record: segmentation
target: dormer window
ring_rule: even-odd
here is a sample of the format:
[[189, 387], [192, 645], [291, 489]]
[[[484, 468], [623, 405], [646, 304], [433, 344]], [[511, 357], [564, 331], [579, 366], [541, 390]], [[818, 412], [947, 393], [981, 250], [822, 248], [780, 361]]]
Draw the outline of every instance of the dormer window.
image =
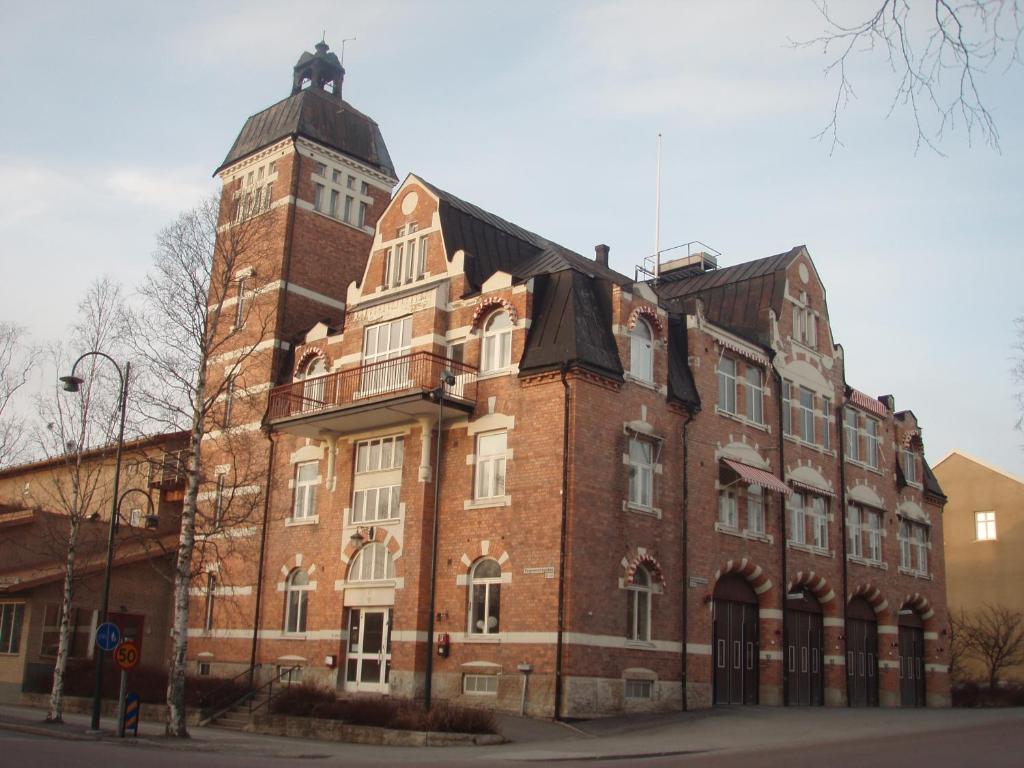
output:
[[914, 452], [910, 450], [900, 450], [902, 468], [905, 479], [908, 483], [917, 484], [921, 482], [918, 477], [916, 456]]
[[645, 320], [639, 317], [630, 333], [630, 374], [635, 378], [645, 382], [653, 382], [653, 334], [650, 327]]
[[428, 236], [416, 236], [418, 227], [414, 222], [397, 229], [396, 238], [397, 242], [387, 251], [387, 260], [385, 278], [385, 287], [397, 287], [424, 279], [427, 275]]
[[488, 319], [485, 325], [482, 339], [480, 373], [498, 371], [507, 368], [511, 365], [511, 345], [513, 324], [507, 312], [499, 311], [492, 314]]
[[817, 340], [817, 316], [811, 307], [806, 292], [801, 292], [799, 302], [793, 306], [793, 321], [792, 338], [800, 343], [811, 348], [816, 348]]

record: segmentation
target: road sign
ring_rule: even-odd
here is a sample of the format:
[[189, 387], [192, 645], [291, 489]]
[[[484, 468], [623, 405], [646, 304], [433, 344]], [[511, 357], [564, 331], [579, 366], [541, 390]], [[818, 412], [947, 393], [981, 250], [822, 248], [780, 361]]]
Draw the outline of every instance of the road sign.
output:
[[136, 644], [132, 641], [125, 641], [118, 646], [114, 653], [114, 658], [119, 667], [123, 670], [127, 671], [136, 667], [140, 659], [140, 653]]
[[102, 651], [112, 651], [118, 646], [121, 636], [120, 630], [116, 624], [109, 622], [101, 624], [97, 629], [96, 636], [96, 644]]

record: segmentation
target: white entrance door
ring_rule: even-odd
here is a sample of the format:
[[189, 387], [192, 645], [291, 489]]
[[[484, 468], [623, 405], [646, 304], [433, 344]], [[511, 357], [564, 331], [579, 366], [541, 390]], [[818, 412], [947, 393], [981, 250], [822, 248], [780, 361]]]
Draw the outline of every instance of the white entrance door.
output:
[[387, 693], [389, 688], [389, 677], [391, 653], [390, 640], [391, 609], [387, 608], [350, 608], [348, 653], [346, 667], [345, 690], [352, 691]]

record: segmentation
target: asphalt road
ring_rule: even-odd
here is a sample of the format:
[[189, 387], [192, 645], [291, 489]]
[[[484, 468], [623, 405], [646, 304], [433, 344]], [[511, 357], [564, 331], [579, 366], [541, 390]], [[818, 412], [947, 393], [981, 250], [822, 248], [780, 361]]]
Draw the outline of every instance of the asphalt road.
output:
[[[975, 767], [984, 768], [1021, 768], [1024, 764], [1024, 731], [1017, 722], [1002, 722], [880, 739], [854, 739], [798, 747], [641, 756], [620, 755], [613, 759], [510, 760], [477, 754], [467, 747], [464, 759], [455, 758], [445, 763], [448, 768], [517, 766], [521, 768], [536, 765], [649, 768], [667, 766], [731, 768], [775, 768], [837, 768], [868, 765], [879, 768], [923, 765], [933, 768]], [[250, 768], [330, 765], [339, 766], [382, 765], [378, 759], [369, 764], [350, 756], [318, 752], [316, 743], [310, 743], [308, 751], [286, 757], [262, 756], [229, 752], [163, 749], [149, 746], [87, 741], [67, 741], [0, 730], [0, 767], [5, 768], [169, 768], [174, 765], [201, 768]], [[393, 764], [403, 766], [438, 765], [418, 759], [419, 750], [395, 750]]]

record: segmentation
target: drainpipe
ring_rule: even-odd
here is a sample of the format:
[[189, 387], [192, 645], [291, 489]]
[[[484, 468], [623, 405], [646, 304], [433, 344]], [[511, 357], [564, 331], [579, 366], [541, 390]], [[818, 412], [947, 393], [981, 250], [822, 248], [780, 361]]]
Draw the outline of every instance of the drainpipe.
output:
[[681, 629], [682, 643], [681, 666], [682, 711], [688, 711], [687, 683], [688, 673], [687, 631], [688, 627], [688, 591], [689, 587], [688, 574], [688, 442], [688, 428], [693, 418], [693, 412], [688, 407], [687, 417], [683, 424], [682, 437], [683, 458], [682, 463], [682, 523], [681, 527], [682, 577], [682, 610]]
[[[446, 385], [450, 386], [455, 383], [454, 377], [449, 370], [442, 370], [438, 387], [435, 391], [439, 405], [435, 460], [433, 517], [429, 593], [429, 606], [426, 647], [427, 653], [425, 674], [424, 701], [425, 709], [429, 710], [431, 705], [434, 645], [437, 557], [439, 530], [439, 509], [441, 474], [441, 458], [444, 410], [444, 393]], [[429, 439], [425, 433], [424, 439]]]
[[256, 665], [259, 627], [261, 618], [261, 604], [263, 592], [263, 582], [265, 563], [265, 556], [270, 503], [272, 473], [276, 445], [272, 437], [272, 432], [268, 429], [265, 434], [270, 444], [268, 455], [268, 464], [263, 507], [263, 517], [261, 529], [254, 617], [249, 670], [249, 683], [253, 684]]
[[564, 635], [564, 615], [568, 504], [568, 488], [569, 466], [568, 462], [569, 438], [570, 390], [566, 376], [568, 369], [568, 362], [561, 367], [561, 380], [563, 387], [563, 439], [560, 548], [557, 619], [556, 653], [555, 660], [554, 721], [561, 720], [561, 700], [563, 691], [562, 666]]
[[[844, 659], [849, 663], [848, 610], [848, 536], [846, 512], [847, 508], [846, 474], [845, 465], [845, 437], [842, 418], [846, 396], [845, 363], [844, 359], [843, 378], [843, 395], [836, 407], [837, 436], [839, 444], [840, 478], [840, 509], [842, 524], [842, 589], [843, 643]], [[846, 681], [846, 707], [852, 707], [850, 685], [850, 669], [844, 665]]]
[[[788, 685], [789, 677], [786, 648], [788, 584], [787, 561], [787, 513], [785, 495], [782, 495], [781, 503], [780, 526], [781, 561], [781, 582], [782, 598], [781, 602], [782, 614], [782, 638], [781, 642], [782, 668], [783, 700], [784, 707], [789, 705]], [[785, 472], [784, 451], [785, 438], [783, 427], [782, 395], [785, 384], [778, 370], [772, 365], [772, 370], [778, 385], [778, 395], [779, 409], [778, 414], [779, 468], [780, 478], [784, 479]]]

